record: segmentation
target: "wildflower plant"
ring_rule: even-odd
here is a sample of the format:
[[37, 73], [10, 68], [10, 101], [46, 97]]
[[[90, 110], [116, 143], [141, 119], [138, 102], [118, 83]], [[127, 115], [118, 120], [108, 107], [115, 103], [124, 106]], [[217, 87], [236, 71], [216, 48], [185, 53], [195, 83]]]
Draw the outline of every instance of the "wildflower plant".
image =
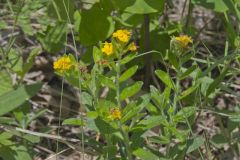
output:
[[[0, 159], [19, 159], [29, 160], [38, 158], [43, 159], [51, 159], [52, 149], [56, 152], [53, 158], [58, 159], [59, 154], [68, 154], [70, 148], [75, 152], [81, 152], [81, 160], [88, 154], [99, 160], [148, 160], [217, 159], [226, 154], [233, 159], [240, 159], [239, 137], [240, 108], [238, 104], [239, 98], [239, 31], [240, 14], [239, 1], [220, 1], [203, 2], [199, 0], [190, 1], [183, 6], [187, 8], [182, 10], [186, 18], [180, 22], [171, 22], [168, 18], [168, 8], [176, 5], [170, 1], [158, 0], [137, 0], [125, 1], [113, 0], [85, 1], [30, 0], [26, 1], [1, 1], [0, 42], [0, 120]], [[187, 18], [195, 18], [192, 14], [194, 7], [199, 5], [211, 10], [220, 16], [219, 22], [223, 23], [221, 30], [221, 42], [226, 38], [223, 53], [222, 52], [223, 43], [211, 43], [217, 54], [213, 54], [207, 43], [202, 40], [199, 48], [195, 39], [202, 38], [208, 25], [195, 32], [197, 27]], [[62, 83], [59, 104], [57, 134], [55, 131], [56, 121], [46, 118], [37, 119], [37, 123], [31, 123], [38, 117], [56, 113], [45, 107], [46, 103], [56, 99], [45, 92], [45, 88], [51, 88], [51, 84], [45, 76], [52, 74], [52, 70], [43, 76], [41, 71], [45, 71], [51, 55], [64, 52], [66, 54], [57, 57], [51, 65], [56, 75], [62, 77]], [[69, 109], [73, 115], [67, 113], [62, 116], [62, 108], [68, 100], [78, 103], [80, 111]], [[80, 126], [80, 134], [60, 132], [66, 128], [60, 125], [69, 125]], [[65, 83], [72, 84], [75, 97], [65, 96]], [[208, 117], [214, 124], [213, 128], [204, 125]], [[212, 32], [207, 36], [214, 39], [219, 32]], [[49, 119], [49, 126], [40, 125]], [[75, 52], [74, 56], [65, 52], [71, 50]], [[49, 139], [50, 145], [40, 138]], [[36, 81], [43, 81], [45, 85], [41, 83], [32, 84]], [[163, 17], [164, 21], [159, 21], [159, 16]], [[142, 78], [146, 83], [143, 89]], [[51, 145], [56, 142], [56, 149]], [[120, 26], [124, 28], [113, 31]], [[138, 43], [133, 40], [133, 33], [135, 38]], [[194, 35], [182, 34], [184, 32]], [[79, 45], [82, 50], [78, 50]], [[63, 120], [67, 116], [71, 117]]]
[[189, 50], [191, 44], [193, 43], [192, 38], [186, 35], [179, 35], [181, 36], [173, 37], [172, 38], [170, 44], [171, 51], [178, 54], [182, 54]]
[[[106, 159], [116, 158], [120, 146], [124, 145], [125, 150], [120, 151], [129, 159], [133, 159], [132, 144], [129, 135], [130, 129], [128, 125], [126, 125], [132, 117], [136, 116], [143, 108], [143, 106], [132, 111], [130, 110], [132, 105], [137, 106], [147, 102], [147, 99], [142, 102], [142, 100], [130, 100], [136, 93], [140, 91], [143, 83], [139, 81], [132, 84], [127, 82], [136, 72], [138, 67], [134, 66], [127, 70], [123, 70], [125, 64], [131, 61], [136, 54], [137, 47], [134, 42], [130, 42], [131, 38], [131, 32], [127, 30], [119, 30], [114, 32], [110, 41], [108, 42], [100, 43], [100, 47], [94, 47], [93, 52], [94, 66], [87, 66], [82, 63], [84, 62], [76, 62], [72, 55], [65, 55], [56, 60], [53, 67], [58, 74], [62, 76], [68, 81], [76, 87], [78, 78], [80, 78], [81, 85], [80, 87], [82, 91], [82, 103], [86, 108], [88, 117], [88, 121], [82, 124], [87, 124], [92, 123], [98, 127], [93, 129], [98, 133], [100, 133], [100, 138], [106, 139], [107, 143], [104, 153], [103, 158]], [[91, 67], [90, 71], [84, 72], [80, 69], [83, 65], [87, 68]], [[102, 91], [108, 89], [106, 95], [101, 95]], [[80, 71], [80, 77], [78, 76], [77, 71]]]
[[[166, 57], [163, 57], [165, 68], [155, 70], [155, 74], [164, 85], [163, 89], [150, 85], [150, 92], [137, 97], [136, 95], [142, 89], [143, 82], [130, 80], [132, 76], [138, 71], [138, 65], [134, 65], [128, 68], [126, 65], [137, 57], [142, 55], [137, 55], [137, 46], [131, 39], [131, 32], [126, 30], [121, 29], [113, 33], [110, 40], [106, 42], [100, 42], [98, 47], [93, 47], [93, 56], [94, 64], [87, 65], [80, 61], [76, 62], [72, 55], [65, 55], [54, 62], [54, 68], [57, 74], [62, 76], [73, 85], [81, 89], [81, 104], [85, 106], [87, 114], [86, 119], [81, 119], [80, 125], [85, 126], [96, 132], [96, 141], [91, 141], [97, 150], [101, 147], [100, 159], [125, 159], [132, 160], [136, 157], [145, 157], [141, 154], [147, 154], [153, 159], [157, 159], [160, 157], [168, 159], [183, 159], [193, 146], [197, 148], [200, 158], [204, 159], [203, 152], [198, 148], [205, 142], [201, 136], [197, 136], [193, 133], [192, 126], [196, 118], [196, 106], [202, 102], [196, 97], [202, 94], [208, 97], [214, 89], [211, 83], [207, 89], [201, 86], [202, 81], [204, 77], [197, 63], [191, 59], [194, 57], [192, 47], [193, 41], [190, 36], [184, 35], [173, 37], [170, 43], [170, 48], [167, 52]], [[181, 86], [181, 82], [187, 79], [192, 79], [190, 84], [185, 90]], [[165, 151], [160, 153], [152, 146], [165, 145]], [[64, 120], [63, 124], [69, 124], [74, 118]], [[175, 73], [174, 78], [170, 75], [169, 70]], [[156, 131], [154, 136], [151, 131], [154, 127]], [[186, 69], [185, 65], [192, 65]], [[87, 137], [86, 141], [90, 140]]]
[[61, 74], [69, 72], [74, 66], [75, 65], [74, 62], [73, 57], [69, 55], [67, 55], [69, 56], [65, 55], [63, 56], [54, 62], [53, 67], [55, 71]]

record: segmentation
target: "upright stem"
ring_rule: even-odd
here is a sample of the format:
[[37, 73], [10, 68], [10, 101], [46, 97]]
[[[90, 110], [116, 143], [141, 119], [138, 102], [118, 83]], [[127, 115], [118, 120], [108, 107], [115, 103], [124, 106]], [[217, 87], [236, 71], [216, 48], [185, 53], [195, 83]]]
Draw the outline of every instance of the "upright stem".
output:
[[128, 160], [133, 160], [133, 159], [130, 147], [129, 142], [129, 138], [127, 132], [126, 133], [124, 129], [123, 129], [121, 124], [119, 123], [121, 133], [122, 133], [124, 139], [124, 143], [126, 148], [126, 152], [127, 154]]
[[[117, 104], [120, 109], [122, 108], [121, 104], [120, 95], [120, 84], [119, 80], [121, 72], [120, 64], [121, 56], [121, 52], [118, 57], [118, 61], [116, 63], [116, 94]], [[123, 128], [120, 122], [118, 122], [118, 123], [120, 130], [121, 133], [124, 139], [124, 144], [126, 148], [126, 152], [128, 159], [128, 160], [132, 160], [133, 159], [129, 143], [129, 139], [128, 134]]]
[[[80, 116], [82, 123], [84, 120], [83, 116], [82, 111], [83, 113], [82, 108], [82, 96], [81, 98], [82, 89], [80, 75], [80, 70], [78, 70], [78, 84], [79, 88], [78, 92], [79, 90], [78, 98], [80, 106], [80, 113], [81, 111], [80, 115], [82, 116]], [[81, 155], [82, 159], [83, 160], [85, 159], [85, 145], [84, 141], [85, 141], [84, 131], [84, 127], [82, 124], [80, 128], [81, 132], [81, 139], [82, 143], [80, 145], [82, 149]], [[72, 38], [75, 50], [75, 51], [77, 51], [77, 49], [74, 33], [72, 27], [70, 27]], [[69, 14], [68, 10], [69, 12], [69, 7], [67, 9], [66, 3], [65, 5], [65, 1], [63, 1], [64, 8], [67, 15], [68, 21], [71, 25], [71, 20], [69, 15], [68, 12]], [[59, 15], [59, 12], [57, 8], [56, 7], [56, 6], [53, 7], [55, 8], [58, 18], [62, 19], [61, 18]], [[75, 57], [77, 61], [78, 63], [79, 61], [79, 59], [77, 53], [78, 52], [75, 52]], [[56, 5], [54, 1], [52, 1], [54, 6], [55, 5]], [[68, 7], [69, 5], [69, 3], [68, 1]], [[67, 34], [66, 37], [67, 39]]]
[[[59, 110], [58, 125], [57, 133], [58, 137], [60, 134], [61, 120], [62, 112], [62, 108], [63, 96], [64, 82], [64, 78], [63, 76], [61, 87], [60, 103]], [[58, 156], [59, 148], [59, 140], [57, 140], [56, 152]], [[57, 157], [56, 158], [57, 160]]]
[[185, 24], [184, 31], [185, 32], [189, 29], [189, 25], [191, 21], [191, 19], [193, 8], [194, 7], [191, 1], [192, 0], [189, 0], [188, 4], [189, 3], [188, 7], [188, 11]]
[[116, 63], [116, 73], [117, 71], [116, 76], [116, 92], [117, 104], [120, 109], [123, 107], [121, 107], [120, 92], [120, 84], [119, 80], [121, 71], [120, 64], [120, 57]]
[[[148, 14], [145, 14], [144, 17], [144, 27], [143, 25], [144, 31], [144, 52], [148, 52], [150, 49], [150, 28], [149, 30], [150, 26], [150, 19]], [[149, 90], [148, 89], [150, 83], [151, 73], [152, 75], [151, 67], [152, 63], [151, 62], [151, 54], [147, 54], [149, 55], [146, 55], [145, 60], [145, 72], [144, 85], [144, 89], [145, 89]]]

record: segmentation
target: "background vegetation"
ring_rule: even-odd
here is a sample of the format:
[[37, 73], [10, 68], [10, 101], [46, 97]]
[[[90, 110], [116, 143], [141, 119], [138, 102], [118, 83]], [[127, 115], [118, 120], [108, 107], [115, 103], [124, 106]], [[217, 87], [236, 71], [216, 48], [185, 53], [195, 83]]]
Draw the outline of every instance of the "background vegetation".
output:
[[[239, 104], [239, 44], [240, 0], [101, 0], [1, 0], [0, 5], [0, 159], [8, 160], [53, 159], [129, 159], [156, 160], [163, 159], [240, 159], [239, 134], [240, 111]], [[62, 72], [53, 68], [53, 64], [63, 57], [68, 57], [73, 65], [69, 70]], [[126, 29], [131, 32], [130, 40], [124, 43], [111, 36], [119, 29]], [[107, 56], [102, 49], [105, 41], [113, 43], [114, 55]], [[183, 48], [176, 38], [181, 35], [188, 35], [193, 40]], [[129, 51], [129, 46], [133, 41], [137, 46], [137, 51]]]

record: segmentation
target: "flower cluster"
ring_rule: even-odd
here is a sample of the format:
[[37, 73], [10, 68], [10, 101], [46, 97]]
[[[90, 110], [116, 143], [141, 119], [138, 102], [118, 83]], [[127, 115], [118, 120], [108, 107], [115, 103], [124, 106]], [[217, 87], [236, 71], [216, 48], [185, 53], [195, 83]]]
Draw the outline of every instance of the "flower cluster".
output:
[[116, 46], [119, 46], [123, 48], [124, 48], [124, 53], [122, 53], [123, 55], [126, 51], [130, 51], [132, 52], [137, 50], [137, 47], [134, 42], [133, 42], [129, 44], [128, 43], [131, 37], [131, 32], [125, 29], [120, 29], [113, 33], [112, 38], [116, 40], [117, 41], [108, 42], [104, 42], [102, 47], [101, 49], [102, 53], [103, 53], [108, 56], [114, 55], [113, 54], [116, 50], [114, 48], [115, 45], [112, 43], [116, 43], [121, 44]]
[[133, 41], [129, 46], [128, 50], [129, 49], [131, 51], [136, 51], [137, 49], [137, 47]]
[[177, 41], [181, 48], [185, 48], [190, 44], [188, 43], [193, 43], [192, 39], [190, 39], [192, 38], [186, 35], [180, 35], [179, 37], [175, 37], [176, 42]]
[[113, 37], [124, 43], [127, 43], [129, 41], [131, 34], [128, 30], [117, 30], [117, 31], [113, 33]]
[[111, 108], [110, 115], [108, 117], [109, 119], [114, 120], [120, 120], [122, 116], [122, 114], [119, 108], [113, 108], [112, 110]]
[[113, 54], [113, 47], [112, 43], [105, 42], [102, 49], [101, 49], [103, 53], [104, 53], [109, 56]]
[[65, 55], [64, 56], [56, 60], [53, 64], [53, 66], [54, 70], [60, 73], [63, 73], [70, 70], [72, 68], [73, 64], [73, 63], [69, 56]]

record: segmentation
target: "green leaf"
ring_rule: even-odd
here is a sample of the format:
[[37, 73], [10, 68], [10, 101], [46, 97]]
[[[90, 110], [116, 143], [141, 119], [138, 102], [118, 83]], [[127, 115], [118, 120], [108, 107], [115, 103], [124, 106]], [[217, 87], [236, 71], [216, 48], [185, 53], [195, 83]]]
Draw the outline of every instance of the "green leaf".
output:
[[116, 0], [114, 0], [112, 1], [116, 8], [118, 8], [126, 12], [137, 14], [146, 14], [153, 13], [162, 12], [164, 8], [164, 0], [120, 0], [122, 1]]
[[70, 119], [65, 119], [62, 123], [62, 125], [71, 125], [84, 126], [85, 125], [84, 121], [83, 121], [79, 118], [68, 118]]
[[26, 128], [27, 126], [27, 122], [29, 117], [28, 113], [29, 114], [31, 108], [31, 104], [27, 101], [25, 101], [22, 105], [15, 109], [13, 112], [14, 115], [16, 120], [18, 121], [20, 126], [22, 127], [20, 128]]
[[170, 147], [169, 152], [169, 157], [171, 157], [173, 159], [177, 159], [181, 160], [179, 159], [184, 159], [184, 158], [186, 155], [186, 148], [187, 150], [186, 145], [186, 143], [180, 143], [176, 144], [174, 146]]
[[[225, 28], [228, 38], [228, 40], [233, 47], [238, 47], [239, 43], [238, 44], [239, 40], [238, 35], [235, 34], [235, 28], [234, 23], [231, 19], [231, 15], [230, 15], [226, 13], [224, 13], [224, 16], [222, 18], [222, 22]], [[228, 49], [226, 49], [224, 50], [228, 52]], [[239, 19], [240, 17], [238, 17], [238, 21]]]
[[38, 39], [45, 50], [51, 53], [57, 52], [58, 51], [62, 49], [66, 41], [67, 27], [67, 23], [59, 22], [54, 25], [56, 26], [48, 26], [46, 31], [42, 33], [38, 33], [37, 35], [37, 39]]
[[189, 61], [193, 56], [193, 54], [191, 53], [187, 53], [189, 54], [183, 54], [181, 58], [181, 63], [183, 64]]
[[156, 87], [151, 85], [150, 88], [150, 92], [152, 100], [156, 106], [157, 105], [159, 107], [163, 106], [160, 104], [162, 104], [162, 100], [161, 102], [162, 98], [159, 98], [162, 96], [159, 91]]
[[197, 149], [204, 144], [205, 140], [205, 139], [201, 137], [197, 137], [192, 140], [188, 140], [187, 143], [187, 153], [189, 153]]
[[80, 42], [84, 45], [91, 45], [104, 40], [110, 36], [113, 33], [114, 29], [114, 23], [111, 16], [110, 17], [109, 13], [102, 10], [99, 4], [95, 4], [88, 10], [81, 10], [83, 11], [79, 12], [80, 14], [75, 13], [75, 19], [80, 22], [75, 24], [80, 26], [76, 26], [76, 28], [78, 28]]
[[109, 78], [104, 76], [105, 75], [98, 75], [100, 83], [102, 84], [100, 85], [106, 86], [110, 88], [115, 90], [116, 88], [115, 84], [112, 79]]
[[82, 92], [81, 97], [82, 95], [82, 104], [91, 106], [93, 104], [93, 100], [92, 96], [88, 93], [86, 92]]
[[9, 112], [18, 107], [22, 104], [27, 100], [33, 96], [41, 89], [42, 85], [43, 84], [38, 83], [36, 84], [28, 85], [20, 87], [17, 89], [6, 93], [0, 96], [0, 116], [1, 116]]
[[32, 15], [28, 14], [20, 14], [17, 22], [19, 26], [20, 26], [24, 33], [28, 35], [33, 36], [34, 32], [34, 31], [31, 24], [31, 19], [29, 17]]
[[236, 114], [238, 115], [230, 115], [229, 118], [232, 122], [240, 122], [240, 114]]
[[228, 9], [227, 5], [226, 5], [224, 0], [216, 0], [218, 1], [214, 0], [192, 0], [191, 2], [194, 4], [203, 6], [209, 9], [211, 9], [217, 12], [226, 12]]
[[12, 138], [13, 134], [6, 132], [2, 132], [0, 135], [0, 141], [7, 139], [8, 139]]
[[4, 70], [3, 70], [1, 71], [0, 72], [0, 85], [1, 83], [0, 88], [0, 96], [7, 92], [11, 90], [13, 90], [12, 84], [12, 80], [10, 75]]
[[[240, 20], [240, 13], [239, 6], [239, 2], [226, 0], [223, 0], [225, 4], [226, 4], [230, 11], [234, 13], [238, 20], [239, 22]], [[230, 14], [229, 15], [230, 17]]]
[[177, 55], [175, 53], [169, 52], [168, 53], [168, 57], [169, 61], [175, 68], [179, 68], [179, 63], [177, 59]]
[[174, 118], [176, 121], [185, 121], [185, 119], [191, 116], [196, 113], [196, 108], [194, 107], [186, 107], [182, 108], [179, 112], [178, 111]]
[[100, 49], [98, 47], [94, 46], [93, 49], [93, 58], [95, 63], [97, 63], [100, 59], [101, 61], [101, 57], [102, 58]]
[[169, 144], [170, 142], [170, 141], [169, 137], [165, 136], [152, 136], [151, 138], [150, 136], [148, 140], [151, 142], [161, 144]]
[[19, 137], [28, 141], [32, 143], [39, 143], [40, 141], [40, 137], [39, 137], [35, 135], [27, 134], [23, 134], [23, 133], [18, 131], [14, 129], [10, 129], [9, 132], [13, 135], [17, 137]]
[[136, 57], [137, 53], [133, 53], [131, 54], [130, 54], [124, 57], [120, 62], [121, 65], [123, 65], [131, 61]]
[[0, 29], [4, 29], [7, 28], [8, 24], [7, 26], [7, 23], [2, 20], [0, 22]]
[[25, 74], [26, 73], [30, 70], [34, 63], [34, 58], [41, 52], [41, 48], [39, 47], [35, 48], [34, 48], [29, 55], [26, 61], [23, 66], [23, 71], [21, 75], [22, 75], [22, 78]]
[[25, 135], [19, 134], [20, 138], [21, 136], [22, 138], [27, 140], [32, 143], [39, 143], [40, 141], [40, 137], [34, 135], [26, 134]]
[[136, 27], [138, 25], [143, 23], [143, 18], [144, 20], [143, 16], [145, 15], [134, 14], [126, 12], [123, 13], [123, 15], [122, 13], [120, 18], [116, 17], [115, 19], [117, 20], [123, 25], [127, 27]]
[[32, 160], [31, 156], [27, 153], [31, 152], [24, 146], [17, 146], [16, 144], [9, 147], [10, 146], [1, 146], [0, 149], [0, 157], [4, 159], [5, 160]]
[[111, 108], [116, 106], [117, 105], [113, 102], [109, 100], [104, 99], [100, 99], [99, 98], [98, 103], [96, 107], [99, 115], [100, 114], [104, 116], [104, 117], [107, 116], [106, 113], [108, 114]]
[[24, 77], [24, 76], [31, 68], [34, 62], [34, 58], [37, 57], [35, 56], [41, 52], [41, 48], [39, 47], [35, 47], [37, 48], [34, 48], [26, 59], [25, 62], [23, 59], [20, 53], [19, 54], [16, 50], [12, 49], [10, 51], [8, 55], [9, 60], [10, 58], [11, 69], [20, 76], [23, 77]]
[[166, 122], [165, 118], [164, 118], [161, 116], [153, 116], [149, 117], [146, 119], [141, 120], [136, 127], [140, 127], [146, 129], [150, 129], [154, 127], [164, 123]]
[[161, 70], [156, 70], [155, 73], [160, 80], [166, 84], [164, 85], [166, 85], [171, 88], [174, 89], [175, 88], [173, 83], [169, 75], [170, 74], [168, 74], [165, 72]]
[[123, 90], [120, 95], [120, 100], [124, 100], [134, 95], [141, 90], [143, 83], [144, 82], [139, 81], [130, 86], [124, 89]]
[[235, 53], [229, 54], [228, 55], [221, 58], [216, 59], [214, 60], [214, 64], [213, 64], [209, 67], [203, 72], [199, 75], [200, 78], [205, 76], [209, 76], [208, 75], [211, 71], [217, 67], [222, 64], [223, 66], [226, 61], [230, 61], [234, 59], [235, 59], [238, 54], [238, 52], [233, 52]]
[[135, 102], [131, 102], [124, 108], [123, 113], [124, 116], [122, 117], [120, 121], [121, 121], [122, 125], [123, 124], [134, 117], [135, 118], [136, 118], [135, 116], [139, 113], [140, 113], [142, 109], [148, 105], [150, 100], [150, 96], [147, 94], [140, 97], [140, 103], [138, 106]]
[[180, 100], [186, 97], [196, 90], [197, 89], [199, 85], [197, 84], [194, 85], [182, 92], [180, 96], [178, 97], [179, 99]]
[[127, 70], [120, 76], [119, 81], [122, 82], [128, 79], [133, 76], [136, 72], [138, 68], [138, 66], [136, 65], [132, 67]]
[[18, 125], [14, 118], [4, 117], [0, 117], [0, 124], [14, 125]]
[[32, 122], [34, 120], [41, 116], [46, 112], [49, 110], [47, 109], [39, 109], [38, 111], [28, 118], [28, 124]]
[[28, 149], [24, 146], [17, 146], [15, 150], [15, 146], [13, 149], [14, 150], [17, 152], [17, 156], [16, 154], [15, 158], [20, 160], [20, 159], [24, 160], [22, 159], [27, 160], [32, 160], [31, 156], [29, 154], [29, 149]]
[[[21, 12], [19, 12], [18, 17], [17, 23], [21, 28], [22, 31], [26, 34], [32, 36], [35, 34], [35, 30], [33, 26], [32, 28], [32, 20], [34, 17], [35, 21], [34, 23], [38, 24], [37, 21], [38, 23], [40, 19], [44, 19], [45, 23], [46, 22], [50, 21], [47, 19], [46, 18], [45, 14], [41, 14], [41, 16], [36, 16], [36, 14], [40, 9], [44, 8], [47, 4], [47, 0], [36, 0], [32, 1], [27, 1], [22, 7], [21, 4], [15, 4], [20, 7], [21, 6]], [[15, 8], [15, 5], [14, 6]]]
[[6, 65], [10, 67], [8, 68], [11, 68], [11, 70], [19, 75], [21, 75], [23, 68], [23, 59], [19, 52], [16, 50], [12, 48], [11, 48], [9, 53], [8, 54], [9, 63]]
[[98, 113], [94, 111], [91, 111], [87, 112], [87, 117], [91, 119], [96, 119], [98, 117]]
[[215, 91], [215, 90], [218, 86], [224, 79], [226, 74], [227, 74], [228, 68], [224, 68], [224, 69], [220, 75], [210, 84], [206, 92], [206, 96], [208, 97], [211, 93]]
[[107, 155], [105, 156], [109, 158], [107, 159], [114, 159], [114, 158], [117, 153], [117, 147], [113, 145], [111, 146], [107, 146], [103, 147], [103, 148], [104, 155]]
[[138, 150], [133, 151], [133, 154], [138, 157], [142, 160], [159, 160], [159, 157], [151, 152], [143, 149], [141, 148], [136, 149]]
[[218, 134], [214, 135], [211, 139], [211, 141], [215, 146], [219, 147], [223, 147], [222, 146], [228, 143], [228, 141], [226, 137], [222, 134]]
[[101, 134], [111, 134], [117, 131], [118, 130], [116, 130], [110, 125], [105, 121], [99, 118], [98, 118], [94, 120], [95, 124], [99, 130]]
[[123, 124], [128, 121], [132, 117], [138, 113], [139, 109], [136, 105], [137, 104], [133, 102], [131, 103], [130, 103], [124, 108], [123, 113], [124, 116], [121, 118], [121, 123]]
[[59, 20], [60, 21], [68, 21], [68, 16], [71, 22], [73, 19], [74, 9], [75, 9], [74, 5], [74, 1], [72, 0], [60, 0], [62, 1], [56, 0], [51, 0], [49, 5], [48, 6], [48, 14], [49, 16]]
[[180, 80], [182, 80], [188, 77], [188, 75], [192, 73], [194, 70], [195, 72], [195, 70], [197, 67], [197, 65], [194, 65], [189, 68], [183, 73], [182, 74], [180, 77]]

